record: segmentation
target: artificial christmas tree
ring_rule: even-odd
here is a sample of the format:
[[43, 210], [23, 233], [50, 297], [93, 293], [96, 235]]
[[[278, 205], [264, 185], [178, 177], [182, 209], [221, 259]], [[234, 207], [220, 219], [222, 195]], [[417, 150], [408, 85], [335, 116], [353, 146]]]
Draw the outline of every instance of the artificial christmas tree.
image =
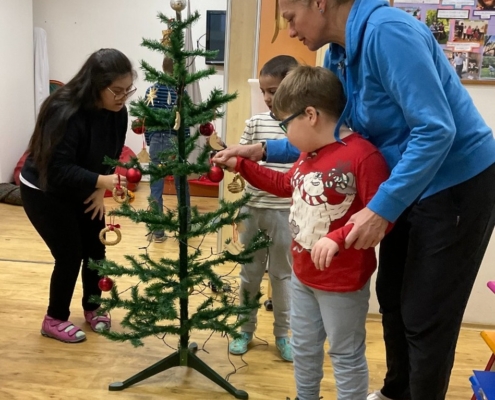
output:
[[[103, 334], [109, 338], [118, 341], [129, 341], [135, 346], [143, 345], [142, 339], [151, 336], [176, 335], [180, 337], [177, 351], [155, 364], [124, 381], [111, 384], [109, 390], [121, 390], [167, 369], [177, 366], [192, 367], [240, 399], [249, 398], [247, 393], [234, 387], [199, 358], [195, 353], [197, 346], [189, 343], [191, 330], [210, 330], [237, 337], [237, 329], [244, 321], [238, 315], [248, 315], [252, 309], [259, 306], [259, 296], [253, 300], [245, 299], [243, 306], [236, 306], [226, 294], [209, 297], [199, 305], [193, 313], [189, 314], [189, 298], [197, 286], [208, 284], [217, 288], [225, 287], [220, 278], [214, 271], [214, 267], [227, 263], [248, 263], [256, 251], [269, 245], [269, 238], [261, 230], [251, 243], [237, 243], [236, 226], [248, 216], [239, 213], [240, 208], [248, 201], [247, 196], [230, 203], [221, 200], [216, 211], [200, 215], [194, 206], [191, 210], [191, 217], [189, 222], [185, 191], [180, 189], [177, 210], [168, 210], [165, 214], [152, 201], [148, 210], [135, 210], [126, 200], [118, 210], [110, 211], [109, 216], [129, 217], [133, 222], [146, 224], [148, 231], [163, 230], [171, 233], [178, 243], [178, 259], [164, 258], [155, 261], [147, 253], [136, 256], [125, 256], [131, 266], [125, 267], [109, 260], [93, 265], [105, 279], [114, 278], [109, 298], [101, 298], [101, 313], [118, 308], [127, 310], [121, 324], [125, 330], [121, 332], [112, 331]], [[143, 46], [162, 53], [174, 61], [174, 73], [170, 75], [159, 71], [144, 61], [140, 63], [147, 81], [173, 87], [177, 95], [177, 101], [171, 107], [162, 109], [149, 107], [149, 99], [141, 99], [132, 103], [130, 110], [132, 115], [145, 123], [148, 132], [168, 130], [171, 126], [177, 133], [177, 145], [173, 150], [163, 152], [160, 164], [143, 168], [136, 158], [125, 164], [109, 161], [112, 165], [123, 165], [129, 170], [133, 169], [150, 176], [151, 180], [171, 176], [180, 176], [180, 187], [185, 187], [187, 176], [192, 173], [201, 174], [216, 172], [216, 178], [221, 179], [218, 167], [210, 165], [209, 160], [211, 149], [207, 146], [202, 149], [196, 163], [188, 163], [188, 157], [198, 145], [199, 133], [187, 138], [185, 134], [185, 127], [204, 124], [222, 116], [221, 107], [236, 97], [216, 89], [212, 91], [207, 100], [195, 105], [184, 89], [189, 84], [214, 74], [216, 69], [212, 68], [188, 74], [187, 64], [194, 57], [213, 57], [214, 53], [199, 49], [190, 51], [184, 51], [184, 31], [200, 18], [198, 12], [182, 21], [181, 12], [185, 6], [185, 0], [170, 0], [171, 7], [177, 12], [174, 20], [159, 13], [159, 19], [168, 26], [161, 41], [143, 39]], [[194, 248], [188, 243], [189, 239], [216, 232], [224, 225], [231, 225], [234, 231], [233, 238], [226, 241], [225, 249], [219, 253], [204, 255], [201, 248]], [[118, 290], [118, 277], [125, 275], [138, 277], [141, 283], [132, 287], [126, 299]]]

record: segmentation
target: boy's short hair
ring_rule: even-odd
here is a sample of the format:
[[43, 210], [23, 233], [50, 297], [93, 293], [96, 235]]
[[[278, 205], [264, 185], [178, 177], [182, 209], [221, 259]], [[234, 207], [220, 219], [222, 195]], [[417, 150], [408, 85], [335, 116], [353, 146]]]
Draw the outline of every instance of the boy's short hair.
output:
[[163, 60], [162, 66], [163, 72], [167, 73], [171, 75], [173, 74], [173, 70], [174, 64], [172, 59], [167, 57], [166, 56]]
[[346, 100], [342, 84], [336, 75], [326, 68], [307, 66], [298, 66], [289, 72], [287, 76], [281, 83], [274, 96], [273, 103], [273, 112], [277, 117], [289, 115], [300, 112], [310, 105], [324, 112], [335, 119], [339, 118], [345, 108]]
[[299, 65], [297, 61], [294, 57], [287, 55], [280, 55], [271, 59], [264, 64], [260, 71], [260, 76], [271, 76], [283, 80], [291, 69]]

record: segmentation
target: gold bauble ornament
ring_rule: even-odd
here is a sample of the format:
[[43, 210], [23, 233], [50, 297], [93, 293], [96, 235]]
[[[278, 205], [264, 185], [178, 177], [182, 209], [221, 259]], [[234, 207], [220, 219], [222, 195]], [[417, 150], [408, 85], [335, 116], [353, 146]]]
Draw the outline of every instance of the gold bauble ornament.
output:
[[171, 0], [170, 3], [171, 8], [177, 12], [183, 11], [186, 7], [186, 0]]
[[167, 30], [162, 30], [162, 37], [161, 44], [165, 46], [169, 46], [170, 44], [170, 35], [172, 32], [172, 30], [170, 29], [165, 29]]

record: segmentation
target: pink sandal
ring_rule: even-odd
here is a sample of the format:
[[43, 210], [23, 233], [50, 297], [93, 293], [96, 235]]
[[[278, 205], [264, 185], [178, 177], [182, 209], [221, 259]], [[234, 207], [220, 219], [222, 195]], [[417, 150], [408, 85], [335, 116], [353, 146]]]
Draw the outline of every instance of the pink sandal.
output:
[[84, 311], [84, 315], [86, 322], [90, 324], [92, 330], [98, 333], [110, 330], [111, 324], [111, 319], [107, 313], [100, 315], [98, 313], [98, 309], [93, 311]]
[[76, 343], [84, 341], [86, 337], [85, 333], [78, 327], [73, 324], [69, 321], [64, 321], [52, 318], [46, 314], [42, 324], [41, 333], [43, 336], [51, 338], [67, 343]]

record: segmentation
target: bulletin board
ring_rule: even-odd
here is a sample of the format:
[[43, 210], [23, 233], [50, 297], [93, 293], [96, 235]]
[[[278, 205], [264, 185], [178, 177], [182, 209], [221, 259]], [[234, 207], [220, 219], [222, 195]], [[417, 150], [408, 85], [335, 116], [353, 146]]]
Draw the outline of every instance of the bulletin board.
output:
[[465, 84], [482, 84], [495, 85], [495, 0], [395, 0], [391, 3], [395, 7], [403, 10], [427, 25], [446, 55], [457, 74]]

